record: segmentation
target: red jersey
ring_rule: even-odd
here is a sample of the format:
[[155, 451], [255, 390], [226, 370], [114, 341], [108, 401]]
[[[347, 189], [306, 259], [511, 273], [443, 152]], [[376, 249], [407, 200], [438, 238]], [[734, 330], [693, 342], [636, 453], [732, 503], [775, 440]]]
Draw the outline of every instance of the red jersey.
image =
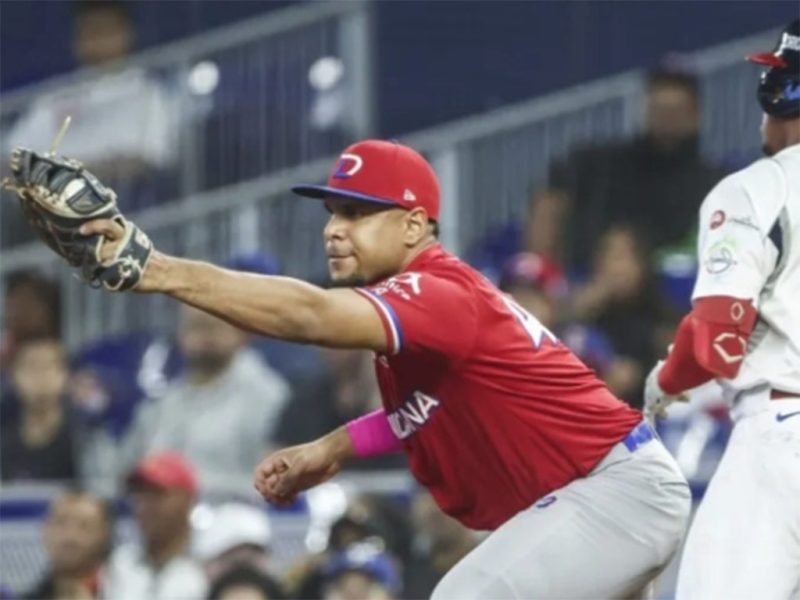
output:
[[427, 488], [444, 511], [472, 529], [494, 529], [538, 499], [586, 474], [643, 419], [641, 414], [613, 396], [599, 379], [529, 313], [489, 283], [482, 275], [437, 245], [420, 253], [402, 273], [377, 284], [356, 290], [371, 301], [383, 321], [391, 351], [376, 356], [375, 366], [386, 414], [394, 434], [403, 441], [414, 477]]

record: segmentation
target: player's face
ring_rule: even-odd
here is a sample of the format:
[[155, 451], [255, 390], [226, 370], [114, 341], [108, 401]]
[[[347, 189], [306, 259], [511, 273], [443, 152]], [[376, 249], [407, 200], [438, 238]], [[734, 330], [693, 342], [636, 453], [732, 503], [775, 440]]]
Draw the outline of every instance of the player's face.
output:
[[405, 252], [404, 232], [407, 210], [372, 204], [367, 202], [342, 199], [326, 199], [325, 205], [331, 216], [323, 232], [330, 276], [335, 283], [342, 285], [361, 285], [379, 280], [397, 273], [401, 269]]

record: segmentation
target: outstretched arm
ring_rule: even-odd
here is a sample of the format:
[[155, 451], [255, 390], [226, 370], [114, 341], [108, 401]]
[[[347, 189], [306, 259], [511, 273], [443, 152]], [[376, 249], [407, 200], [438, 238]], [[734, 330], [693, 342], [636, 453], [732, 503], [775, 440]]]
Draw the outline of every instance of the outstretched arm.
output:
[[[221, 268], [208, 263], [173, 257], [154, 250], [135, 291], [164, 293], [180, 301], [215, 315], [243, 329], [259, 334], [287, 340], [331, 347], [364, 348], [382, 352], [387, 350], [386, 334], [380, 318], [368, 300], [352, 290], [342, 289], [327, 290], [293, 278], [250, 274]], [[109, 242], [102, 248], [113, 253], [113, 242], [121, 238], [125, 231], [117, 222], [103, 220], [88, 223], [81, 228], [83, 234], [102, 234]]]

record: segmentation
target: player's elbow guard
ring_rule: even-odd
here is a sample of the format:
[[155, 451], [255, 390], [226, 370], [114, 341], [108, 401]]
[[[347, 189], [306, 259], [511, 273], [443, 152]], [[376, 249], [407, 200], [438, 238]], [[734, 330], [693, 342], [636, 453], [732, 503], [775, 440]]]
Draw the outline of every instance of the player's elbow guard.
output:
[[737, 376], [747, 350], [748, 341], [757, 321], [758, 313], [750, 300], [721, 296], [700, 298], [696, 303], [690, 315], [693, 332], [693, 353], [698, 364], [718, 378], [732, 379]]

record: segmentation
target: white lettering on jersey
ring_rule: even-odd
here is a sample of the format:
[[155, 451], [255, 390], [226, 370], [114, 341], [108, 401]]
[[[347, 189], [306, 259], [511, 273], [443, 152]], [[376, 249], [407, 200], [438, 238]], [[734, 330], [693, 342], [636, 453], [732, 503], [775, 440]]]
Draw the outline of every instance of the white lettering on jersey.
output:
[[439, 406], [440, 402], [436, 399], [416, 390], [411, 398], [403, 406], [387, 415], [388, 421], [393, 432], [398, 439], [405, 439], [414, 433], [428, 421], [434, 409]]
[[396, 275], [373, 287], [372, 291], [379, 295], [384, 295], [390, 292], [394, 293], [404, 299], [410, 301], [412, 292], [415, 295], [421, 295], [421, 289], [420, 282], [422, 277], [421, 273], [411, 272]]
[[511, 313], [515, 316], [531, 339], [535, 349], [539, 348], [542, 342], [545, 337], [554, 343], [558, 342], [557, 337], [531, 314], [523, 308], [507, 295], [501, 294], [501, 298], [508, 308]]

